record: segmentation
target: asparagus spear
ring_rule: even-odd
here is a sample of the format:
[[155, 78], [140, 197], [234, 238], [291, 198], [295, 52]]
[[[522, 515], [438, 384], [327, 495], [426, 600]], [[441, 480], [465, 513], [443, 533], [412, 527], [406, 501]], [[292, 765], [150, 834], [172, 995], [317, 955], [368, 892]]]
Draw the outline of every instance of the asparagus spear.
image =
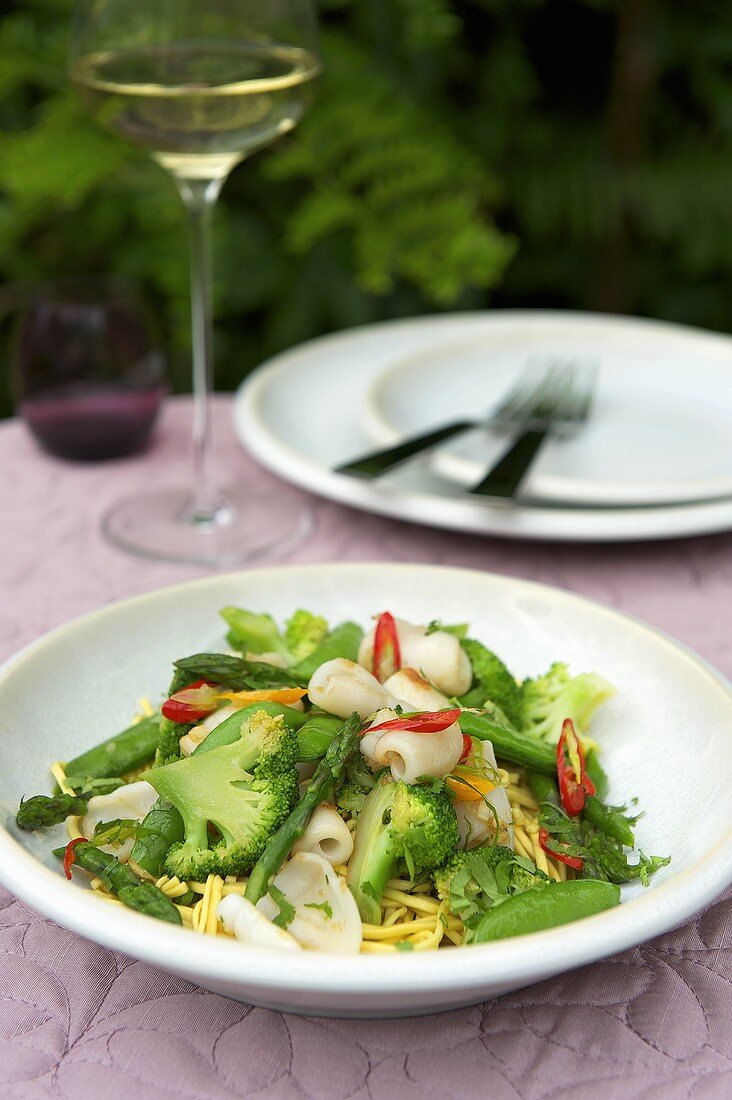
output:
[[363, 634], [362, 629], [353, 623], [347, 622], [335, 628], [308, 657], [289, 669], [284, 669], [259, 661], [252, 661], [224, 654], [197, 654], [175, 662], [176, 669], [186, 673], [194, 679], [203, 679], [229, 687], [233, 690], [241, 690], [290, 686], [306, 686], [315, 670], [323, 663], [337, 657], [345, 657], [355, 661]]
[[495, 724], [483, 715], [463, 710], [459, 720], [460, 726], [463, 733], [481, 740], [490, 740], [497, 757], [535, 770], [548, 775], [554, 775], [556, 771], [556, 752], [553, 747], [533, 736]]
[[346, 765], [358, 747], [362, 723], [360, 717], [355, 713], [342, 725], [340, 733], [331, 741], [302, 798], [281, 826], [268, 840], [263, 853], [251, 872], [244, 896], [254, 904], [267, 893], [271, 881], [282, 865], [297, 839], [303, 835], [313, 813], [321, 802], [332, 800], [343, 777]]
[[68, 762], [65, 768], [67, 775], [75, 777], [94, 778], [105, 778], [119, 776], [140, 766], [153, 758], [158, 740], [161, 720], [160, 714], [143, 719], [125, 730]]
[[209, 653], [200, 653], [174, 662], [175, 668], [195, 680], [202, 679], [228, 687], [233, 691], [252, 690], [293, 686], [302, 686], [301, 677], [288, 670], [259, 661], [251, 661], [225, 654]]
[[16, 823], [21, 830], [28, 831], [50, 827], [63, 821], [70, 815], [82, 815], [86, 810], [87, 801], [84, 797], [62, 793], [55, 796], [38, 795], [21, 801], [16, 817]]
[[153, 757], [159, 734], [160, 716], [156, 715], [142, 720], [70, 761], [66, 766], [66, 784], [74, 790], [73, 796], [57, 790], [53, 796], [37, 795], [21, 801], [16, 820], [18, 827], [26, 831], [49, 827], [62, 822], [68, 815], [80, 815], [85, 812], [88, 799], [98, 794], [107, 794], [123, 784], [120, 774], [138, 767]]
[[[182, 924], [181, 916], [173, 902], [160, 890], [150, 882], [141, 882], [127, 866], [121, 863], [113, 856], [86, 842], [81, 842], [74, 846], [74, 863], [100, 879], [111, 892], [115, 893], [126, 906], [132, 909], [171, 923]], [[56, 849], [55, 855], [65, 855], [66, 848]]]

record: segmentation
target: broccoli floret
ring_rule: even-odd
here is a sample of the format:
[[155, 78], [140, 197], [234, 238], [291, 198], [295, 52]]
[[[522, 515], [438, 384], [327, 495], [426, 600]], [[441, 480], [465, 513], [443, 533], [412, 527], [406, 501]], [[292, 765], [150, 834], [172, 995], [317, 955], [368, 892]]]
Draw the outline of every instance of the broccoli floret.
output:
[[504, 901], [511, 896], [529, 890], [541, 889], [551, 880], [530, 861], [514, 854], [511, 849], [503, 845], [487, 844], [468, 851], [459, 851], [453, 854], [442, 867], [433, 872], [433, 881], [440, 900], [448, 903], [451, 912], [462, 919], [466, 929], [466, 943], [470, 940], [473, 931], [487, 910]]
[[556, 744], [561, 736], [563, 721], [571, 718], [579, 735], [586, 736], [592, 717], [601, 704], [615, 693], [613, 686], [596, 673], [587, 673], [572, 677], [566, 664], [556, 662], [543, 677], [525, 680], [522, 689], [521, 730], [539, 737], [552, 744]]
[[473, 671], [473, 686], [467, 694], [460, 699], [461, 705], [465, 707], [483, 706], [487, 699], [506, 716], [511, 726], [518, 722], [521, 712], [521, 690], [517, 682], [501, 660], [481, 643], [472, 639], [463, 639], [461, 644], [471, 663]]
[[[160, 723], [155, 759], [156, 765], [165, 765], [180, 758], [180, 738], [193, 728], [194, 723], [178, 723], [162, 716]], [[169, 689], [169, 695], [182, 690], [196, 681], [197, 677], [184, 670], [176, 668]]]
[[298, 663], [314, 651], [328, 632], [328, 623], [323, 618], [303, 609], [297, 610], [286, 623], [284, 632], [280, 632], [273, 618], [267, 613], [257, 614], [247, 610], [229, 606], [221, 610], [220, 614], [229, 627], [227, 639], [232, 648], [256, 654], [272, 652], [280, 655], [288, 666]]
[[378, 925], [381, 920], [381, 900], [387, 883], [399, 866], [404, 865], [411, 878], [429, 871], [443, 863], [459, 842], [457, 819], [450, 798], [444, 785], [408, 785], [400, 781], [395, 782], [387, 775], [382, 775], [366, 799], [359, 817], [354, 840], [354, 850], [348, 867], [348, 884], [356, 900], [363, 921]]
[[377, 781], [377, 777], [367, 766], [362, 755], [358, 753], [357, 758], [350, 762], [346, 769], [344, 781], [337, 795], [337, 805], [340, 812], [349, 814], [356, 819], [361, 812], [367, 796], [375, 788]]
[[[164, 799], [172, 803], [181, 814], [184, 825], [184, 841], [170, 847], [165, 860], [166, 871], [183, 879], [205, 879], [208, 874], [241, 874], [249, 870], [260, 856], [269, 837], [288, 816], [298, 798], [297, 741], [280, 716], [272, 717], [264, 711], [257, 711], [243, 724], [240, 737], [232, 743], [150, 771], [145, 777]], [[209, 825], [213, 826], [219, 836], [212, 840], [209, 834]]]
[[221, 609], [220, 614], [229, 627], [227, 640], [232, 647], [245, 653], [250, 652], [256, 654], [271, 652], [278, 653], [288, 664], [292, 663], [286, 643], [272, 617], [266, 613], [259, 614], [240, 608], [229, 606]]
[[310, 655], [325, 637], [328, 631], [328, 623], [323, 617], [315, 615], [307, 610], [298, 609], [287, 622], [285, 628], [285, 640], [292, 658], [290, 664], [296, 664]]

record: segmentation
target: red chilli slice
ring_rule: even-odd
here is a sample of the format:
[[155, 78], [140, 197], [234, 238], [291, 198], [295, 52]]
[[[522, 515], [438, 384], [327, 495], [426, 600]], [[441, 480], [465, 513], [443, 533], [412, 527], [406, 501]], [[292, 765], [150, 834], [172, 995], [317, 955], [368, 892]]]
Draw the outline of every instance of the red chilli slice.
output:
[[75, 848], [81, 843], [86, 843], [86, 838], [79, 837], [72, 840], [67, 844], [63, 861], [63, 867], [67, 880], [72, 880], [72, 867], [75, 861]]
[[380, 615], [375, 629], [372, 668], [373, 674], [380, 682], [384, 682], [391, 675], [401, 669], [401, 656], [397, 628], [393, 615], [389, 612], [385, 612]]
[[426, 734], [439, 733], [447, 729], [459, 719], [461, 711], [458, 707], [450, 710], [420, 713], [401, 717], [383, 722], [364, 731], [369, 733], [385, 731], [405, 731]]
[[199, 721], [215, 711], [220, 703], [220, 689], [206, 680], [199, 680], [178, 692], [174, 693], [162, 706], [161, 711], [164, 717], [176, 723], [186, 724]]
[[[557, 773], [562, 804], [566, 812], [571, 816], [578, 816], [585, 806], [586, 796], [596, 794], [596, 788], [587, 774], [582, 746], [571, 719], [566, 719], [563, 724], [562, 733], [557, 746]], [[572, 761], [573, 752], [579, 764], [579, 776]]]
[[545, 853], [560, 862], [577, 871], [582, 871], [584, 867], [584, 861], [582, 858], [569, 855], [551, 848], [548, 843], [548, 832], [545, 828], [540, 828], [539, 833], [539, 842], [540, 846]]

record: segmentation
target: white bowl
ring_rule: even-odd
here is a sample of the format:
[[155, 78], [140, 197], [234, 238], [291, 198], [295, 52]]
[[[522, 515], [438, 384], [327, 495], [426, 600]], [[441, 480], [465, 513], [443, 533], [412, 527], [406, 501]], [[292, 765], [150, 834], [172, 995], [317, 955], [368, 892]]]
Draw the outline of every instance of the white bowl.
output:
[[[538, 981], [633, 946], [687, 919], [732, 882], [732, 690], [720, 676], [678, 644], [626, 616], [560, 590], [473, 571], [409, 565], [346, 564], [272, 569], [214, 577], [172, 587], [116, 604], [68, 624], [31, 645], [0, 670], [0, 726], [2, 733], [0, 881], [30, 905], [81, 935], [154, 964], [234, 998], [289, 1011], [322, 1015], [371, 1016], [419, 1014], [473, 1003]], [[232, 602], [284, 616], [298, 606], [308, 606], [336, 621], [350, 617], [363, 624], [387, 606], [409, 620], [471, 621], [471, 631], [497, 651], [518, 675], [541, 673], [553, 660], [566, 659], [575, 671], [597, 670], [617, 685], [618, 693], [599, 713], [592, 729], [611, 779], [611, 802], [637, 795], [645, 814], [637, 827], [638, 843], [648, 853], [673, 856], [646, 891], [637, 883], [623, 889], [623, 906], [561, 928], [482, 946], [394, 956], [329, 957], [317, 954], [281, 955], [172, 927], [100, 900], [83, 886], [84, 875], [67, 884], [50, 849], [64, 842], [64, 826], [36, 835], [17, 832], [13, 817], [21, 796], [49, 789], [48, 763], [70, 757], [125, 726], [139, 696], [159, 698], [167, 685], [172, 660], [221, 641], [216, 610]]]

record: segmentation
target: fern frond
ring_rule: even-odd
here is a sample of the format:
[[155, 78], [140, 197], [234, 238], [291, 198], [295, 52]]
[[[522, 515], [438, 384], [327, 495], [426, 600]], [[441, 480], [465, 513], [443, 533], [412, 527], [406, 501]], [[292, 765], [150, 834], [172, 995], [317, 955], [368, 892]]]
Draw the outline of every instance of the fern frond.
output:
[[359, 285], [373, 293], [386, 294], [398, 279], [407, 279], [440, 304], [454, 302], [466, 286], [490, 287], [497, 281], [514, 251], [514, 242], [497, 231], [488, 214], [497, 189], [485, 165], [437, 122], [433, 112], [408, 98], [386, 73], [377, 71], [372, 56], [332, 31], [325, 41], [326, 70], [319, 109], [303, 125], [297, 143], [271, 162], [268, 170], [273, 178], [305, 178], [312, 189], [288, 219], [287, 242], [295, 252], [303, 253], [335, 231], [349, 233]]

